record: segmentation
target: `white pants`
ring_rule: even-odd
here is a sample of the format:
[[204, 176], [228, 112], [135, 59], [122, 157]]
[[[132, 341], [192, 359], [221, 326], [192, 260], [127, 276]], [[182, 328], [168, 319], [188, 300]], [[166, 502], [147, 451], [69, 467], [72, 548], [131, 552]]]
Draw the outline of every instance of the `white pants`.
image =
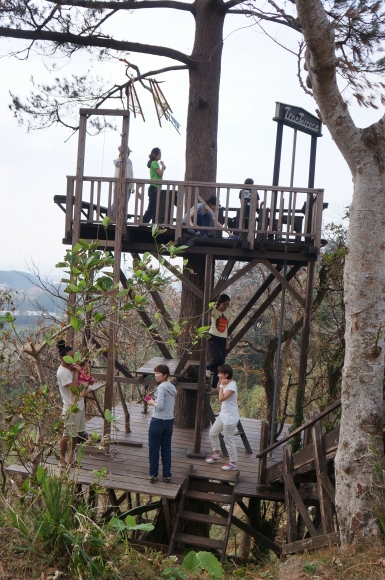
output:
[[236, 447], [235, 442], [235, 434], [237, 427], [238, 422], [234, 424], [230, 425], [225, 425], [220, 417], [218, 416], [215, 422], [212, 426], [209, 432], [210, 441], [214, 451], [220, 449], [219, 440], [219, 435], [223, 430], [225, 444], [229, 454], [229, 459], [231, 463], [237, 463], [238, 456]]

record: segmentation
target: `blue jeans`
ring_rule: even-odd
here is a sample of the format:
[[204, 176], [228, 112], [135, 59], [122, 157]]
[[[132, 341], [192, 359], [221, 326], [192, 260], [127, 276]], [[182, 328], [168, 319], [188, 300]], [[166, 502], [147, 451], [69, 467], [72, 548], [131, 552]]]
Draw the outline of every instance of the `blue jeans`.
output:
[[149, 432], [149, 452], [150, 476], [157, 477], [159, 468], [159, 451], [161, 452], [163, 471], [163, 477], [171, 477], [171, 442], [173, 430], [174, 419], [164, 420], [162, 419], [152, 418], [150, 423]]
[[[211, 226], [211, 221], [212, 217], [210, 213], [204, 213], [198, 212], [197, 215], [197, 225], [200, 226]], [[208, 231], [206, 230], [202, 230], [201, 233], [203, 235], [208, 235]]]

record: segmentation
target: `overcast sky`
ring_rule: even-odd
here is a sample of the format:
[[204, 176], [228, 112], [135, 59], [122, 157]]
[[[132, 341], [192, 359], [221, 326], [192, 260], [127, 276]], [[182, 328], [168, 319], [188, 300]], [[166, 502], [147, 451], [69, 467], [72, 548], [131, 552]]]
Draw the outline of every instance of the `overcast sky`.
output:
[[[67, 175], [75, 175], [77, 136], [67, 141], [69, 134], [65, 129], [57, 127], [29, 134], [18, 126], [8, 107], [11, 100], [9, 90], [24, 98], [31, 89], [30, 78], [32, 74], [36, 82], [50, 82], [54, 76], [86, 73], [103, 76], [117, 83], [123, 80], [122, 64], [90, 62], [87, 53], [81, 52], [68, 65], [62, 58], [56, 61], [59, 68], [53, 75], [40, 56], [32, 55], [27, 62], [6, 57], [0, 59], [1, 78], [0, 93], [1, 130], [0, 134], [1, 194], [1, 223], [2, 251], [0, 257], [0, 270], [24, 269], [33, 260], [44, 274], [55, 274], [54, 264], [62, 258], [66, 248], [61, 243], [64, 233], [64, 214], [53, 202], [53, 195], [65, 193]], [[220, 98], [217, 182], [242, 183], [246, 177], [251, 177], [259, 184], [271, 184], [272, 180], [276, 125], [273, 121], [276, 100], [302, 107], [315, 114], [316, 105], [312, 98], [304, 94], [298, 83], [296, 58], [264, 35], [243, 16], [228, 16], [226, 20]], [[181, 127], [181, 135], [166, 121], [160, 130], [150, 95], [143, 89], [137, 88], [147, 122], [132, 117], [129, 142], [135, 177], [148, 178], [147, 160], [150, 150], [157, 146], [161, 147], [169, 179], [183, 179], [185, 158], [185, 135], [188, 88], [188, 72], [182, 71], [163, 74], [163, 90]], [[119, 15], [113, 26], [116, 38], [169, 46], [187, 53], [191, 51], [193, 39], [193, 19], [190, 14], [171, 10], [140, 10], [133, 14]], [[329, 208], [324, 214], [324, 221], [337, 220], [351, 200], [352, 188], [350, 172], [325, 127], [324, 136], [318, 140], [318, 148], [315, 185], [324, 189]], [[96, 137], [87, 137], [85, 170], [88, 175], [111, 176], [120, 138], [118, 133], [110, 131]], [[310, 137], [300, 134], [294, 185], [307, 187]], [[131, 54], [130, 58], [144, 71], [174, 64], [170, 59]], [[280, 185], [289, 184], [289, 169], [293, 131], [285, 127], [283, 161]], [[360, 109], [352, 103], [352, 113], [358, 126], [366, 126], [379, 118], [382, 112]], [[266, 27], [274, 37], [295, 49], [297, 36], [289, 31]], [[21, 44], [13, 40], [0, 39], [0, 57], [13, 48], [20, 48]]]

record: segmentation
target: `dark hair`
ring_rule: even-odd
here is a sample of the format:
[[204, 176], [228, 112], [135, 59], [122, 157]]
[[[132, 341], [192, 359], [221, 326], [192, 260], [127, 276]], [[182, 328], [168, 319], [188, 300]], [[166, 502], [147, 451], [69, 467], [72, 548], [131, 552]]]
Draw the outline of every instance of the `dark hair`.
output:
[[208, 204], [216, 205], [217, 204], [217, 200], [216, 196], [210, 196], [207, 201]]
[[244, 184], [254, 184], [254, 180], [251, 178], [247, 178], [244, 182]]
[[161, 364], [159, 365], [158, 365], [154, 368], [154, 372], [160, 372], [161, 374], [169, 376], [170, 372], [169, 368], [167, 365]]
[[233, 377], [233, 370], [231, 366], [227, 364], [221, 364], [217, 369], [217, 373], [221, 373], [226, 374], [228, 375], [228, 379], [232, 379]]
[[218, 298], [217, 302], [216, 303], [217, 306], [224, 302], [229, 301], [230, 301], [230, 297], [226, 294], [221, 294]]
[[62, 358], [69, 352], [73, 350], [71, 346], [67, 345], [66, 347], [65, 341], [62, 339], [58, 341], [57, 341], [56, 345], [58, 349], [59, 353], [59, 356]]
[[156, 147], [157, 148], [153, 148], [149, 156], [149, 160], [147, 164], [147, 167], [150, 168], [151, 166], [151, 164], [155, 159], [161, 152], [160, 148]]

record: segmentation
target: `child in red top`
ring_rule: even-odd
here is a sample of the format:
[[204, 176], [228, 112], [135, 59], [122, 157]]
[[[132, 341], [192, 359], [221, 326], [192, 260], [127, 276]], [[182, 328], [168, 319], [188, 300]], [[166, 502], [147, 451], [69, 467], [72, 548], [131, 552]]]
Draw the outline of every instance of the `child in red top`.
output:
[[79, 364], [80, 370], [78, 380], [78, 384], [83, 385], [87, 383], [88, 386], [93, 385], [95, 381], [90, 370], [90, 366], [87, 360], [83, 361]]

